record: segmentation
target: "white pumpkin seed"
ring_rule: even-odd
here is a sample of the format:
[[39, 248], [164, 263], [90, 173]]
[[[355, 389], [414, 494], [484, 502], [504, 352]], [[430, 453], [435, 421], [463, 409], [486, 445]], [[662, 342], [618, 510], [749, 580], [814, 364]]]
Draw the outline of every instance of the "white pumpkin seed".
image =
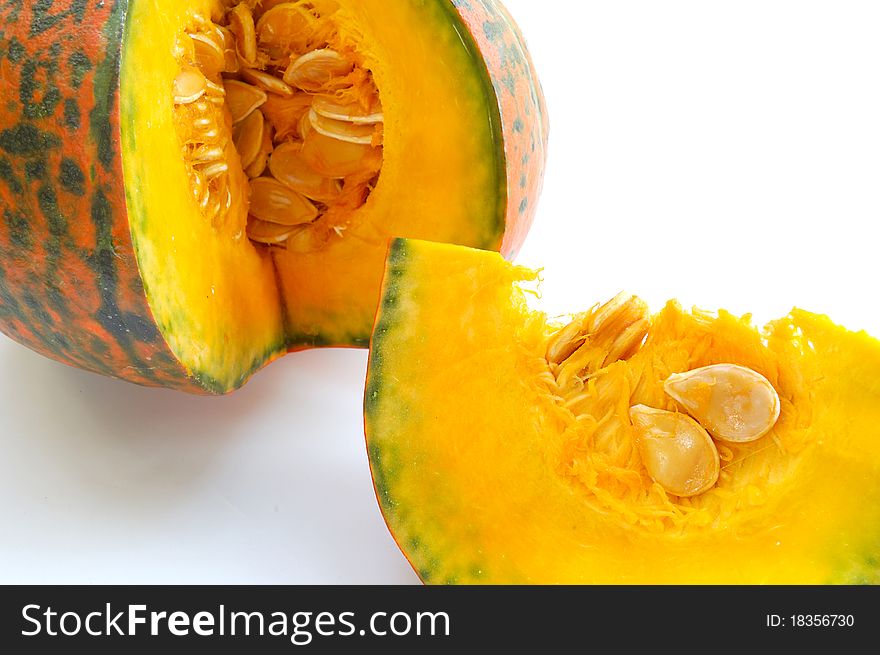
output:
[[173, 83], [173, 98], [175, 103], [181, 105], [194, 103], [204, 96], [207, 90], [208, 81], [203, 73], [199, 70], [195, 68], [188, 68], [181, 71], [176, 77]]
[[267, 98], [265, 91], [254, 86], [237, 80], [225, 80], [224, 85], [226, 92], [226, 104], [230, 112], [234, 125], [247, 118], [254, 111], [260, 107], [266, 102]]
[[353, 64], [337, 52], [331, 49], [323, 49], [313, 51], [298, 58], [291, 62], [283, 77], [284, 81], [289, 85], [311, 92], [317, 92], [322, 90], [326, 84], [335, 78], [347, 75], [353, 70]]

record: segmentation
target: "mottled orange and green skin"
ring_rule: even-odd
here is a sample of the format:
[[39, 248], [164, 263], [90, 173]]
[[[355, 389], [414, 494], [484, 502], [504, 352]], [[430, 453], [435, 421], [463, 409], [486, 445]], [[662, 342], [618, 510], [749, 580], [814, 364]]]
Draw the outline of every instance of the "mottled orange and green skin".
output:
[[[170, 349], [148, 303], [133, 242], [124, 186], [139, 181], [124, 179], [120, 135], [120, 62], [126, 52], [126, 14], [137, 0], [0, 0], [0, 203], [0, 332], [44, 355], [75, 367], [141, 384], [199, 393], [226, 392], [225, 386], [192, 374]], [[499, 204], [496, 246], [510, 257], [518, 251], [532, 223], [543, 176], [547, 128], [543, 96], [520, 33], [498, 1], [429, 0], [443, 5], [477, 69], [485, 69], [485, 89], [493, 126], [498, 153]], [[308, 343], [345, 345], [316, 337]], [[253, 371], [242, 371], [238, 378], [243, 384]], [[367, 342], [353, 338], [351, 344], [365, 346]], [[393, 12], [393, 2], [381, 5]]]
[[144, 293], [129, 230], [120, 153], [118, 86], [127, 0], [110, 0], [101, 3], [82, 0], [5, 0], [0, 3], [0, 193], [0, 329], [15, 340], [40, 353], [70, 365], [149, 386], [160, 386], [196, 392], [201, 390], [175, 358], [158, 331]]
[[495, 93], [500, 113], [507, 172], [507, 200], [505, 233], [501, 253], [508, 257], [515, 256], [521, 247], [532, 225], [542, 189], [549, 131], [549, 123], [544, 96], [535, 68], [521, 31], [502, 3], [497, 0], [451, 0], [483, 58]]

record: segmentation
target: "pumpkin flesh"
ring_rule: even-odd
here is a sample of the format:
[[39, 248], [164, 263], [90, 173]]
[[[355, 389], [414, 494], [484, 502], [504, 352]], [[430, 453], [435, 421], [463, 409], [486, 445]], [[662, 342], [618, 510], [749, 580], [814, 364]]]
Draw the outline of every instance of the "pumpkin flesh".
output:
[[[880, 581], [880, 504], [880, 440], [876, 439], [880, 390], [880, 343], [866, 335], [849, 332], [823, 317], [798, 310], [758, 331], [748, 320], [725, 313], [687, 312], [673, 302], [652, 318], [646, 341], [633, 356], [603, 365], [587, 379], [564, 381], [547, 360], [548, 346], [561, 327], [528, 307], [527, 292], [533, 290], [536, 273], [510, 265], [491, 253], [413, 241], [396, 242], [387, 267], [383, 304], [374, 334], [366, 401], [367, 440], [378, 497], [392, 533], [420, 576], [431, 583], [586, 583], [593, 584], [762, 583], [808, 584]], [[719, 363], [741, 364], [766, 376], [780, 393], [782, 418], [770, 434], [751, 444], [720, 444], [722, 474], [715, 488], [690, 499], [671, 496], [649, 478], [634, 442], [629, 408], [642, 404], [675, 412], [675, 403], [663, 392], [663, 381], [672, 374]], [[603, 354], [584, 349], [585, 360]]]
[[209, 385], [227, 389], [238, 384], [240, 375], [248, 375], [284, 346], [283, 316], [271, 260], [239, 235], [247, 218], [246, 197], [233, 193], [233, 204], [225, 221], [208, 221], [192, 194], [172, 109], [171, 84], [181, 68], [174, 48], [194, 10], [207, 11], [210, 3], [139, 1], [130, 6], [121, 80], [122, 152], [126, 180], [137, 181], [125, 186], [132, 237], [139, 267], [153, 315], [173, 353]]

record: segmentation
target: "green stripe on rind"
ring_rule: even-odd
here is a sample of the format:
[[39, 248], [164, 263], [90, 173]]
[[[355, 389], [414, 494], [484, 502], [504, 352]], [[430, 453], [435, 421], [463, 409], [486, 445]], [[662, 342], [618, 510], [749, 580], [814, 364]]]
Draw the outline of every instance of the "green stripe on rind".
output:
[[129, 0], [115, 0], [110, 16], [103, 30], [107, 44], [114, 44], [107, 49], [107, 55], [98, 65], [95, 70], [93, 88], [94, 86], [95, 105], [89, 116], [89, 130], [93, 143], [97, 144], [99, 162], [108, 172], [115, 172], [113, 165], [119, 153], [115, 152], [114, 143], [119, 134], [114, 134], [111, 121], [111, 112], [119, 112], [117, 91], [119, 87], [123, 40], [126, 29], [126, 19]]
[[383, 397], [382, 376], [384, 369], [384, 351], [389, 333], [401, 320], [396, 311], [399, 295], [405, 275], [408, 249], [406, 239], [395, 239], [390, 246], [379, 312], [372, 338], [364, 405], [368, 452], [376, 491], [382, 510], [390, 524], [400, 521], [395, 521], [398, 508], [390, 493], [392, 481], [395, 476], [396, 458], [389, 450], [372, 439], [370, 427], [379, 417]]
[[242, 373], [231, 382], [223, 382], [203, 373], [194, 372], [192, 377], [206, 392], [216, 395], [225, 395], [242, 388], [252, 377], [263, 369], [268, 362], [288, 351], [283, 343], [277, 343], [266, 349], [263, 354], [256, 357], [248, 366], [244, 368]]
[[404, 239], [395, 239], [390, 245], [383, 289], [377, 320], [372, 337], [369, 364], [369, 378], [367, 382], [365, 401], [365, 412], [368, 419], [376, 413], [380, 398], [380, 383], [383, 366], [383, 350], [387, 335], [399, 320], [395, 311], [402, 283], [405, 277], [408, 252], [408, 242]]
[[[378, 422], [384, 401], [382, 380], [384, 369], [385, 350], [393, 339], [392, 333], [397, 327], [406, 323], [406, 317], [400, 315], [400, 300], [410, 292], [409, 285], [408, 269], [413, 257], [412, 242], [405, 239], [396, 239], [390, 245], [380, 307], [372, 340], [364, 404], [366, 433], [368, 454], [376, 492], [382, 511], [395, 539], [401, 538], [401, 526], [407, 525], [406, 509], [396, 502], [392, 492], [394, 481], [403, 465], [394, 443], [380, 443], [374, 438], [372, 427]], [[399, 544], [422, 581], [427, 584], [453, 584], [458, 581], [437, 578], [441, 561], [417, 535], [408, 535], [406, 543]]]

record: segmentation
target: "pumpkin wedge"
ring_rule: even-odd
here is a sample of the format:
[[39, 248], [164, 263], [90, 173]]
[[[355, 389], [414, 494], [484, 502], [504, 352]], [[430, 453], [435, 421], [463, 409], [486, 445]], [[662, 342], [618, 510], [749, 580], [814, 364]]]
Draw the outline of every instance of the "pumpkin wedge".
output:
[[400, 235], [454, 242], [514, 254], [528, 231], [542, 183], [547, 127], [542, 95], [521, 35], [501, 5], [493, 0], [295, 0], [122, 0], [72, 3], [25, 0], [0, 5], [0, 275], [0, 329], [15, 340], [67, 364], [142, 384], [202, 393], [224, 393], [240, 387], [260, 366], [289, 351], [316, 346], [367, 346], [389, 237]]
[[365, 405], [368, 449], [378, 498], [391, 532], [421, 578], [427, 583], [586, 583], [590, 584], [765, 583], [880, 583], [880, 342], [863, 333], [849, 332], [826, 317], [797, 310], [761, 329], [727, 312], [686, 311], [674, 301], [654, 316], [638, 298], [623, 295], [558, 325], [527, 305], [538, 274], [509, 264], [498, 255], [460, 247], [400, 240], [391, 249], [372, 349]]

